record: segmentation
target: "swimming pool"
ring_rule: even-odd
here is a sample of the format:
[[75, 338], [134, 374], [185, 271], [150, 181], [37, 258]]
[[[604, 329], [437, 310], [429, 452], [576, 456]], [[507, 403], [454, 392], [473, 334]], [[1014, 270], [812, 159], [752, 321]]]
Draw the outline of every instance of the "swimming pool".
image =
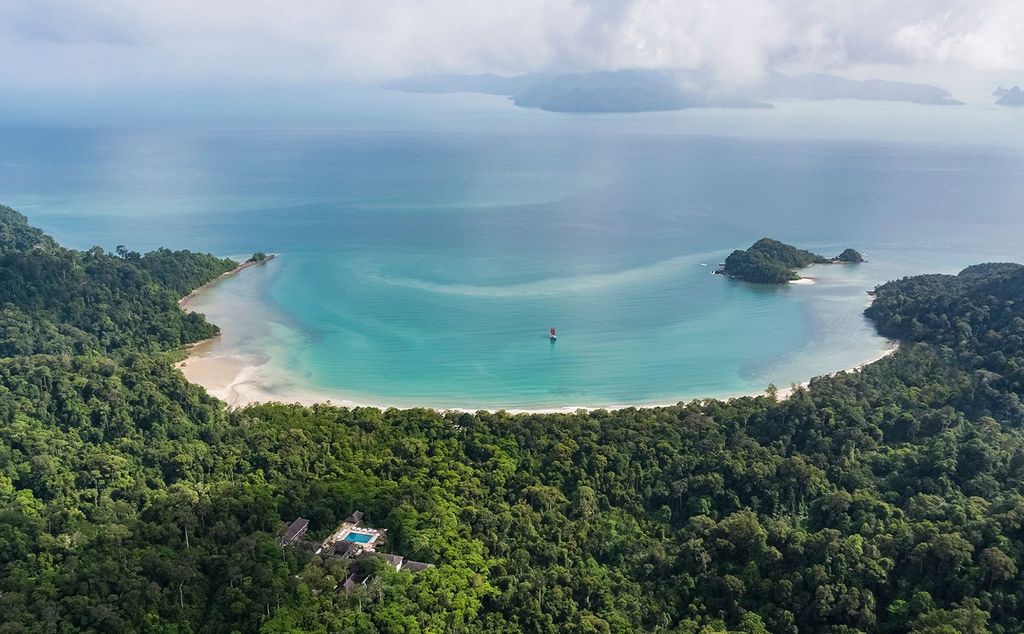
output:
[[343, 541], [353, 542], [360, 543], [366, 543], [370, 541], [373, 536], [369, 534], [363, 533], [350, 532], [344, 536]]

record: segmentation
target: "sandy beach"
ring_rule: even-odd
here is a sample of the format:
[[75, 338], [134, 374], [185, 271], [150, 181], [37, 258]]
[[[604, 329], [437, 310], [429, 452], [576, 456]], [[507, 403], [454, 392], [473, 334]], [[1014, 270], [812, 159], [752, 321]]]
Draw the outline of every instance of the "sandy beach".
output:
[[[210, 394], [224, 401], [230, 407], [243, 407], [250, 404], [274, 402], [309, 404], [323, 403], [346, 407], [407, 408], [415, 406], [407, 404], [391, 404], [360, 398], [348, 398], [343, 395], [285, 387], [268, 388], [264, 366], [245, 358], [210, 354], [209, 349], [214, 339], [194, 346], [188, 359], [176, 365], [189, 381], [205, 387]], [[764, 395], [765, 391], [749, 392], [705, 397], [696, 397], [666, 402], [587, 404], [533, 408], [507, 407], [499, 408], [460, 406], [425, 406], [442, 411], [507, 411], [511, 413], [570, 413], [580, 410], [667, 407], [694, 400], [728, 399]], [[891, 347], [869, 360], [850, 368], [832, 373], [860, 371], [864, 367], [894, 353], [899, 348], [894, 341]], [[809, 381], [778, 388], [777, 399], [788, 399], [797, 388], [809, 386]]]

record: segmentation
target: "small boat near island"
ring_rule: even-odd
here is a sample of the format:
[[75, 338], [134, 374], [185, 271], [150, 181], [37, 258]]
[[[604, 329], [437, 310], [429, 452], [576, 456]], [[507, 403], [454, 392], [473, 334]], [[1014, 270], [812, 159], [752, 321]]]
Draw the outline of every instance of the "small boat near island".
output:
[[549, 340], [553, 342], [557, 340], [556, 331], [554, 327], [551, 327], [549, 331]]

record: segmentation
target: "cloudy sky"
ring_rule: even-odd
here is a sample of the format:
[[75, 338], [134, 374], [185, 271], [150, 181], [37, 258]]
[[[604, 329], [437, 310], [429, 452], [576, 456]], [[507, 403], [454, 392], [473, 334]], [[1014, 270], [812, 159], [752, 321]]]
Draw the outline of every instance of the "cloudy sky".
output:
[[1024, 0], [209, 0], [0, 0], [0, 81], [8, 95], [180, 87], [322, 83], [345, 81], [371, 82], [415, 73], [600, 69], [634, 67], [704, 68], [724, 83], [739, 85], [754, 80], [769, 66], [844, 72], [859, 66], [886, 69], [903, 79], [919, 68], [931, 80], [939, 69], [1024, 76]]

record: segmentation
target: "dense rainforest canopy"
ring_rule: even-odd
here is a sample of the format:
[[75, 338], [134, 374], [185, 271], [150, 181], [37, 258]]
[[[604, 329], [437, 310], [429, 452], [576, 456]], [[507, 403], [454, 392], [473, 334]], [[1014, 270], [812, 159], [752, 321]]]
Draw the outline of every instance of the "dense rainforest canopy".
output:
[[[859, 372], [818, 379], [786, 400], [765, 397], [701, 401], [670, 407], [539, 415], [263, 405], [230, 411], [171, 367], [169, 352], [216, 331], [202, 317], [181, 315], [174, 299], [235, 265], [231, 262], [185, 252], [109, 253], [63, 250], [5, 207], [0, 225], [0, 632], [562, 632], [1020, 632], [1024, 627], [1024, 404], [1024, 267], [1002, 264], [973, 267], [956, 276], [922, 276], [883, 285], [869, 313], [883, 333], [905, 341], [898, 353]], [[413, 575], [370, 559], [371, 581], [349, 593], [335, 591], [351, 563], [276, 544], [284, 523], [300, 515], [311, 520], [311, 537], [321, 537], [356, 507], [369, 524], [389, 530], [386, 548], [437, 566]]]

